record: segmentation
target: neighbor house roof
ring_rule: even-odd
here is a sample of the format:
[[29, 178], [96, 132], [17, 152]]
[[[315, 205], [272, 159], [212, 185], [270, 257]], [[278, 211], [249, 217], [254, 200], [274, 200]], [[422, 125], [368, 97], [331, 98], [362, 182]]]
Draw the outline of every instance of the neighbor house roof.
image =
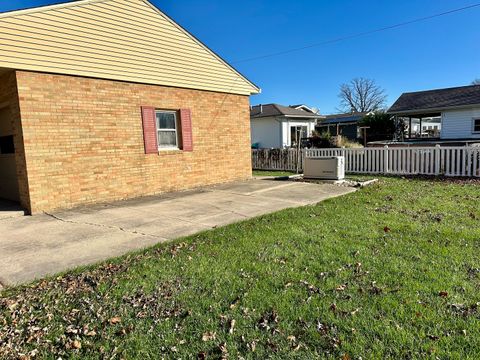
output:
[[324, 121], [323, 121], [318, 125], [326, 125], [337, 124], [348, 123], [352, 123], [360, 121], [363, 117], [367, 115], [369, 113], [349, 113], [347, 114], [340, 114], [328, 115], [326, 116]]
[[305, 110], [305, 111], [318, 114], [318, 110], [312, 108], [304, 104], [298, 104], [296, 105], [290, 105], [289, 107], [296, 109], [298, 109]]
[[389, 110], [388, 112], [391, 113], [401, 114], [422, 112], [423, 113], [431, 111], [432, 112], [444, 110], [451, 108], [455, 108], [468, 107], [476, 105], [480, 105], [480, 85], [467, 86], [418, 92], [404, 93], [400, 97]]
[[260, 89], [199, 40], [146, 0], [81, 0], [67, 3], [9, 12], [0, 14], [0, 69], [11, 69], [44, 72], [177, 87], [247, 95], [259, 93]]
[[324, 118], [321, 116], [313, 113], [302, 109], [296, 109], [289, 106], [285, 106], [277, 104], [268, 104], [264, 105], [257, 105], [251, 107], [251, 118], [260, 118], [267, 117], [282, 116], [296, 118], [302, 118], [317, 119]]

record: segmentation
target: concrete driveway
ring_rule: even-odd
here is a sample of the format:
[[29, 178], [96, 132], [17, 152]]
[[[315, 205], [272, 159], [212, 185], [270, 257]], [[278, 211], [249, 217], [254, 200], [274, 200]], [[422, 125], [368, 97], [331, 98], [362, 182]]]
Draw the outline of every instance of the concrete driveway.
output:
[[329, 198], [346, 194], [355, 190], [351, 188], [288, 181], [284, 182], [271, 180], [256, 179], [249, 181], [210, 187], [199, 190], [125, 201], [112, 204], [82, 208], [48, 214], [32, 216], [20, 216], [17, 209], [0, 208], [0, 286], [19, 284], [76, 267], [94, 263], [180, 237], [287, 208], [313, 204]]

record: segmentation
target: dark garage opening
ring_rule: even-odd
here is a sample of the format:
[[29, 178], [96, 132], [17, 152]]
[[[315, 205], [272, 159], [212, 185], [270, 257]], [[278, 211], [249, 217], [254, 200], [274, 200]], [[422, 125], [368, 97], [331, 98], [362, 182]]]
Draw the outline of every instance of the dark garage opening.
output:
[[7, 200], [11, 202], [18, 202], [19, 198], [18, 179], [17, 175], [14, 140], [14, 130], [13, 123], [9, 107], [7, 106], [0, 109], [0, 189], [0, 199]]

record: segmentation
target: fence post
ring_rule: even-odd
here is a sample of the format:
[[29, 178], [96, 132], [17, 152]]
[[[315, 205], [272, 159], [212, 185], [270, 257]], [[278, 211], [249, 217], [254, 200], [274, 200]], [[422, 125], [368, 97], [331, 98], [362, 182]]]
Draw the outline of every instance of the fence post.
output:
[[[471, 177], [472, 173], [472, 155], [471, 148], [468, 144], [465, 149], [465, 156], [467, 157], [466, 161], [467, 165], [466, 164], [467, 168], [465, 170], [464, 175]], [[464, 159], [464, 165], [465, 163], [465, 157]]]
[[302, 151], [301, 163], [302, 173], [306, 172], [305, 171], [305, 162], [307, 155], [307, 150], [305, 147]]
[[384, 148], [384, 168], [383, 170], [384, 174], [388, 174], [389, 172], [389, 154], [388, 149], [389, 149], [388, 145], [385, 145]]
[[435, 147], [435, 176], [439, 176], [440, 174], [441, 158], [440, 160], [441, 152], [441, 148], [439, 144], [438, 143]]

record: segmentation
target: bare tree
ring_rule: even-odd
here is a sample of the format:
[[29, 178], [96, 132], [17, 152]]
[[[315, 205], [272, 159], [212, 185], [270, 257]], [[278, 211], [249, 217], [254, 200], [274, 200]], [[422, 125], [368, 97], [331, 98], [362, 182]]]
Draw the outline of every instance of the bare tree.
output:
[[472, 85], [480, 85], [480, 78], [477, 78], [479, 79], [474, 79], [476, 80], [472, 81]]
[[386, 103], [387, 97], [385, 90], [378, 86], [374, 80], [363, 78], [356, 78], [348, 83], [341, 85], [339, 96], [341, 100], [340, 106], [340, 110], [346, 112], [367, 112], [376, 111], [382, 109]]

